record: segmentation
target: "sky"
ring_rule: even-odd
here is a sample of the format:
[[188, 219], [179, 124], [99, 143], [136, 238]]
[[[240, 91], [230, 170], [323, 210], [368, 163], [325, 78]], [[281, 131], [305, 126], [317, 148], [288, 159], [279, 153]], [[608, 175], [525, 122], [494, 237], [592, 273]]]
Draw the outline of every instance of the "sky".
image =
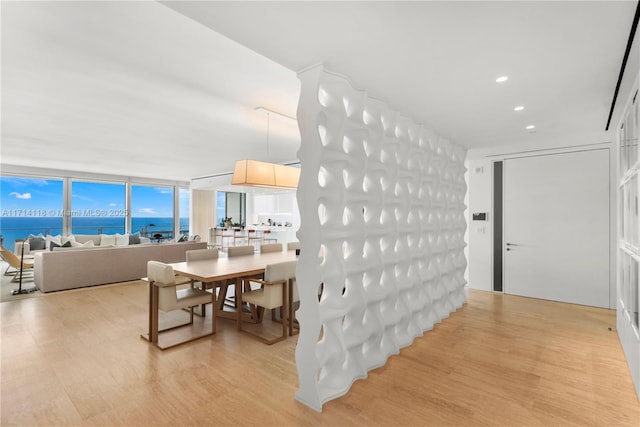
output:
[[[0, 180], [0, 194], [2, 217], [31, 216], [61, 216], [63, 205], [63, 180], [14, 177], [2, 176]], [[94, 182], [72, 181], [72, 211], [80, 217], [84, 213], [99, 213], [108, 216], [125, 216], [126, 212], [125, 199], [125, 183], [102, 183]], [[173, 190], [169, 187], [154, 187], [138, 185], [132, 185], [132, 217], [173, 217]], [[186, 189], [180, 191], [180, 217], [188, 217], [189, 211], [189, 193]]]

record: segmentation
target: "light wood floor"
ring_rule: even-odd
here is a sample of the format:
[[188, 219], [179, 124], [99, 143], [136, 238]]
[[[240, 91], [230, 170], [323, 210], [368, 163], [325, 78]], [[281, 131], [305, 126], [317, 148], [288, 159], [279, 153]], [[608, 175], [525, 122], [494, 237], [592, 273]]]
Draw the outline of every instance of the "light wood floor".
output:
[[235, 331], [231, 321], [219, 320], [218, 335], [162, 352], [139, 337], [147, 323], [146, 286], [137, 283], [65, 292], [1, 303], [1, 426], [64, 425], [261, 425], [472, 426], [639, 426], [640, 407], [615, 330], [615, 313], [611, 311], [469, 290], [469, 301], [464, 307], [389, 360], [386, 366], [371, 372], [368, 379], [356, 382], [348, 395], [328, 403], [320, 414], [293, 400], [298, 381], [294, 363], [295, 337], [269, 347]]

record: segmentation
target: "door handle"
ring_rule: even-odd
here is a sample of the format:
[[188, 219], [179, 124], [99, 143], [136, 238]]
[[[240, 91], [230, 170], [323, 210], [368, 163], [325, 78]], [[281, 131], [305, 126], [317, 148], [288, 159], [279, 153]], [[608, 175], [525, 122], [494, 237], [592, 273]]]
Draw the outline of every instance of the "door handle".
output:
[[510, 243], [506, 243], [506, 246], [519, 246], [516, 244]]
[[507, 247], [506, 251], [510, 251], [512, 249], [508, 248]]

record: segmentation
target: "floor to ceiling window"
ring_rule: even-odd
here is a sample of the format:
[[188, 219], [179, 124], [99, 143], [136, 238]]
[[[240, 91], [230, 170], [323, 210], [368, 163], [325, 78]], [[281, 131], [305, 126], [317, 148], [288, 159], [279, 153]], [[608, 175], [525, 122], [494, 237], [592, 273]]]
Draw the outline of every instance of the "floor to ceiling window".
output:
[[190, 235], [190, 225], [189, 221], [190, 211], [190, 192], [188, 188], [179, 188], [179, 234]]
[[216, 198], [216, 214], [219, 226], [223, 227], [227, 225], [227, 220], [231, 222], [232, 226], [237, 227], [244, 227], [246, 224], [246, 193], [228, 192], [222, 192], [218, 191]]
[[14, 249], [14, 240], [27, 238], [30, 234], [57, 235], [86, 234], [120, 234], [140, 232], [142, 236], [152, 238], [156, 243], [176, 238], [181, 234], [188, 236], [190, 232], [189, 214], [190, 196], [189, 183], [158, 180], [146, 180], [138, 183], [128, 177], [60, 171], [51, 177], [51, 170], [6, 166], [4, 170], [6, 174], [0, 176], [0, 235], [5, 248]]
[[638, 89], [640, 85], [640, 73], [637, 78], [635, 90], [629, 100], [619, 127], [618, 141], [619, 163], [620, 172], [618, 186], [619, 190], [619, 208], [618, 227], [619, 231], [618, 250], [618, 284], [617, 325], [618, 333], [630, 367], [637, 393], [640, 397], [640, 215], [639, 211], [640, 189], [640, 149], [639, 145], [640, 131], [640, 99], [638, 99]]
[[71, 234], [104, 234], [125, 233], [127, 212], [126, 207], [126, 188], [125, 183], [111, 183], [73, 180], [71, 184]]
[[0, 181], [0, 198], [2, 207], [0, 221], [0, 233], [5, 247], [12, 249], [15, 239], [23, 239], [32, 234], [54, 235], [63, 232], [63, 181], [59, 179], [36, 178], [12, 176], [1, 176]]
[[131, 185], [131, 209], [132, 225], [131, 230], [133, 233], [140, 232], [143, 237], [148, 237], [158, 242], [174, 238], [175, 227], [174, 222], [174, 192], [173, 187], [138, 185]]
[[223, 227], [225, 226], [226, 212], [226, 192], [218, 191], [216, 194], [216, 214], [217, 222], [219, 226]]

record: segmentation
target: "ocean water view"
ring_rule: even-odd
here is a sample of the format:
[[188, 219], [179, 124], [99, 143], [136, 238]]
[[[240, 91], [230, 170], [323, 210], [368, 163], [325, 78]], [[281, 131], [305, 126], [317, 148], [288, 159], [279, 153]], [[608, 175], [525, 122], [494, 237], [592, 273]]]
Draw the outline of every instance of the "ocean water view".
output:
[[[15, 239], [24, 239], [31, 234], [56, 235], [62, 234], [62, 217], [48, 217], [0, 217], [0, 233], [3, 239], [3, 245], [12, 251]], [[124, 234], [125, 230], [125, 217], [71, 217], [71, 234], [113, 234], [117, 233]], [[145, 232], [148, 238], [156, 234], [161, 234], [164, 239], [173, 238], [173, 218], [167, 217], [132, 217], [132, 233], [139, 232], [144, 236]], [[189, 218], [180, 218], [180, 234], [189, 234]]]

